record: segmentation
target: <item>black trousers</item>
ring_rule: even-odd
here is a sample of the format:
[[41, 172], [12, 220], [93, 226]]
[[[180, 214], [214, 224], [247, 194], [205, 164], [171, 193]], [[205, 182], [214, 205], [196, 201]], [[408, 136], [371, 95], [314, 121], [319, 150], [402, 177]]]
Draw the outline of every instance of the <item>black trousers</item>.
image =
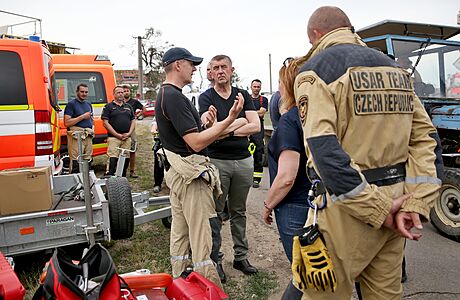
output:
[[262, 179], [263, 169], [263, 165], [264, 143], [264, 125], [262, 121], [261, 122], [261, 131], [255, 134], [250, 136], [250, 142], [254, 143], [256, 147], [253, 155], [254, 163], [254, 173], [253, 180], [256, 182], [260, 183], [261, 179]]
[[160, 156], [158, 152], [161, 151], [162, 145], [161, 146], [161, 142], [158, 138], [158, 140], [155, 140], [155, 143], [153, 147], [154, 159], [154, 186], [159, 186], [161, 187], [164, 177], [164, 170], [165, 168], [163, 159]]

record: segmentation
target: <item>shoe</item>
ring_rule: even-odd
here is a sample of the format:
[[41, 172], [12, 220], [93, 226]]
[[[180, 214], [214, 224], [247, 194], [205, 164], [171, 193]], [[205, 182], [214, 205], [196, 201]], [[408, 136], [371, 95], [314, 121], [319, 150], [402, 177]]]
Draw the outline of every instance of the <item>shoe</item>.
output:
[[226, 275], [223, 269], [223, 267], [221, 263], [218, 263], [216, 268], [219, 276], [219, 278], [222, 284], [226, 283]]
[[161, 191], [161, 187], [159, 186], [154, 186], [153, 189], [154, 194], [155, 193], [159, 193]]
[[220, 251], [218, 253], [218, 257], [219, 261], [222, 261], [224, 256], [224, 253]]
[[131, 171], [130, 173], [130, 177], [133, 178], [138, 178], [139, 176], [134, 172], [136, 171]]
[[243, 259], [245, 260], [237, 261], [233, 261], [233, 268], [234, 268], [243, 272], [244, 274], [249, 275], [253, 275], [257, 273], [259, 273], [258, 272], [257, 268], [256, 268], [249, 263], [248, 259]]
[[252, 187], [255, 188], [259, 188], [260, 186], [259, 182], [254, 181]]
[[401, 279], [401, 283], [405, 283], [407, 280], [407, 273], [405, 272], [403, 272]]

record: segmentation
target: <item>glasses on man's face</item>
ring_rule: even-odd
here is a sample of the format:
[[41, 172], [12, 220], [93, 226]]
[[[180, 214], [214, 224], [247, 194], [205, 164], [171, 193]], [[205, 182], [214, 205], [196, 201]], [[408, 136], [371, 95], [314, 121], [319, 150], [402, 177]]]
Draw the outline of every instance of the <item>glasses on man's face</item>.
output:
[[283, 65], [287, 68], [289, 65], [294, 59], [293, 57], [289, 57], [285, 59], [283, 63]]

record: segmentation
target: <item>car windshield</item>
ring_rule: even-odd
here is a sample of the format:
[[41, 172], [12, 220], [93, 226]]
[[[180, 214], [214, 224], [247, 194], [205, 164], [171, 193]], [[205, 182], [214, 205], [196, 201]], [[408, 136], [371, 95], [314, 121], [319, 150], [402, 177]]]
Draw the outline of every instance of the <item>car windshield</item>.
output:
[[393, 39], [393, 43], [394, 55], [398, 64], [412, 74], [414, 85], [416, 92], [420, 97], [439, 98], [455, 98], [460, 99], [460, 45], [452, 45], [437, 43], [432, 43], [428, 38], [424, 41], [412, 41]]

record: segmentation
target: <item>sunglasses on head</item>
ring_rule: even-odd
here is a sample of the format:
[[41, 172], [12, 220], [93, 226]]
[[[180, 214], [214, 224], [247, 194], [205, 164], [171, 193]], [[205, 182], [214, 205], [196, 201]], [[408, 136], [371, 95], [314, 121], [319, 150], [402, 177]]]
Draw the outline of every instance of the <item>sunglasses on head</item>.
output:
[[285, 59], [283, 63], [283, 65], [287, 68], [289, 65], [294, 59], [293, 57], [289, 57]]

